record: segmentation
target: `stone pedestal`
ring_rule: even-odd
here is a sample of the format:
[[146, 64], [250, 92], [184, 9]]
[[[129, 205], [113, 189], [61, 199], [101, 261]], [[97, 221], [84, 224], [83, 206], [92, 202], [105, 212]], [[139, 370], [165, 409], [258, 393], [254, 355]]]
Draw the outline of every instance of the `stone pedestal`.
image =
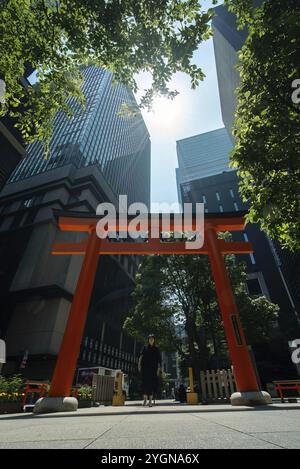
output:
[[36, 414], [51, 413], [58, 412], [62, 412], [77, 411], [78, 406], [78, 402], [76, 398], [72, 397], [46, 397], [38, 399], [35, 405], [33, 411]]
[[236, 392], [232, 394], [230, 399], [231, 401], [231, 405], [234, 406], [252, 406], [267, 405], [272, 404], [272, 399], [269, 393], [268, 393], [264, 391], [258, 391], [254, 392]]

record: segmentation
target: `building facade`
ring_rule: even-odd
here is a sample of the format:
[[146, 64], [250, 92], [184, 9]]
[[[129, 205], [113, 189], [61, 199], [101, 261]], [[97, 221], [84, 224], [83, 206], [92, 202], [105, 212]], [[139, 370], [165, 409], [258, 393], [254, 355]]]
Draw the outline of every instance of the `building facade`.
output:
[[[236, 106], [236, 90], [240, 81], [238, 72], [236, 69], [238, 62], [238, 52], [242, 47], [247, 37], [247, 28], [238, 29], [235, 15], [229, 12], [226, 6], [220, 5], [214, 9], [215, 15], [212, 21], [213, 39], [220, 99], [223, 122], [231, 139], [234, 140], [232, 134], [232, 128]], [[259, 6], [263, 0], [253, 0], [254, 6]]]
[[25, 157], [25, 148], [22, 141], [20, 134], [16, 130], [13, 125], [12, 119], [6, 118], [2, 118], [0, 121], [0, 152], [1, 156], [0, 161], [0, 190], [3, 188], [10, 175], [21, 160], [21, 159]]
[[[45, 160], [42, 143], [36, 142], [27, 148], [28, 157], [19, 164], [0, 194], [0, 274], [2, 283], [0, 328], [2, 337], [7, 341], [8, 362], [6, 366], [6, 373], [19, 372], [24, 355], [28, 357], [24, 373], [31, 378], [50, 379], [59, 349], [82, 262], [81, 256], [52, 256], [51, 247], [56, 240], [78, 240], [85, 235], [59, 232], [52, 209], [95, 213], [97, 205], [102, 202], [112, 202], [117, 208], [119, 195], [128, 195], [128, 203], [135, 201], [150, 205], [150, 137], [141, 115], [130, 116], [120, 113], [123, 103], [135, 104], [133, 93], [125, 86], [113, 83], [112, 74], [97, 67], [91, 66], [83, 69], [84, 80], [82, 88], [86, 98], [85, 110], [72, 101], [74, 114], [70, 120], [61, 110], [56, 116], [49, 157]], [[122, 369], [126, 372], [132, 372], [136, 367], [139, 346], [122, 332], [122, 325], [130, 307], [130, 294], [134, 287], [134, 278], [139, 260], [136, 256], [102, 256], [100, 258], [78, 366], [103, 366]]]
[[228, 155], [232, 147], [232, 145], [226, 129], [222, 128], [217, 130], [177, 141], [176, 145], [179, 168], [176, 168], [176, 177], [179, 202], [182, 203], [181, 192], [186, 190], [191, 182], [206, 177], [227, 171], [229, 171], [228, 162]]

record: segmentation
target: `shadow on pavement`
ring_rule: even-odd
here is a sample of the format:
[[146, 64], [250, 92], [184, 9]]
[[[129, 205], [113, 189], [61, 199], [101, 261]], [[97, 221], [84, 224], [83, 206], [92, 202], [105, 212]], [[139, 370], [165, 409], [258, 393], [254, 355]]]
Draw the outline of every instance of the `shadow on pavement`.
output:
[[[110, 412], [105, 410], [108, 407], [95, 407], [93, 412], [88, 412], [52, 413], [35, 415], [31, 413], [14, 414], [5, 416], [1, 415], [0, 417], [0, 421], [7, 420], [25, 420], [47, 418], [69, 418], [98, 416], [103, 417], [121, 415], [125, 416], [126, 415], [157, 414], [200, 413], [224, 413], [228, 412], [232, 413], [237, 412], [252, 412], [292, 410], [300, 410], [300, 405], [293, 405], [291, 404], [276, 406], [276, 404], [266, 406], [248, 407], [240, 407], [242, 408], [228, 406], [228, 408], [221, 407], [221, 404], [216, 404], [213, 409], [210, 403], [209, 408], [205, 405], [200, 404], [195, 406], [187, 406], [186, 404], [172, 403], [160, 403], [155, 405], [151, 408], [142, 406], [142, 404], [135, 404], [127, 403], [124, 408], [133, 407], [139, 409], [126, 412], [123, 410]], [[165, 409], [166, 406], [173, 407], [173, 409]]]

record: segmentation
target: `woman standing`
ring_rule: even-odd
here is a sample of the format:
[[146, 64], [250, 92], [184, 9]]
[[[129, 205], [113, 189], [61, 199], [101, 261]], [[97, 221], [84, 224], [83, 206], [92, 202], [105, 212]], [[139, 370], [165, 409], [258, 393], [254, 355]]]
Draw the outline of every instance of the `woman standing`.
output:
[[153, 394], [157, 391], [158, 378], [161, 366], [161, 356], [160, 352], [158, 348], [155, 344], [155, 338], [154, 334], [149, 334], [148, 339], [148, 343], [143, 348], [140, 355], [138, 365], [138, 369], [142, 376], [142, 388], [144, 396], [144, 400], [143, 405], [145, 406], [147, 403], [147, 399], [149, 399], [149, 407], [152, 407], [152, 402]]

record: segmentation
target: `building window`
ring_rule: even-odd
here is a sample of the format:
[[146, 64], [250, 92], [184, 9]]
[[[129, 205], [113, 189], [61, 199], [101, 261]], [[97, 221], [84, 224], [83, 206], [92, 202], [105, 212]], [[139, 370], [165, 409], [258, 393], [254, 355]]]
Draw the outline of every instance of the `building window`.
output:
[[208, 208], [205, 208], [204, 212], [205, 210], [205, 213], [208, 213]]
[[220, 199], [220, 195], [219, 192], [216, 192], [216, 197], [218, 201], [222, 200]]
[[220, 212], [224, 212], [224, 210], [222, 205], [219, 205], [219, 210]]
[[234, 202], [234, 205], [235, 211], [239, 211], [239, 208], [236, 202]]
[[260, 295], [260, 297], [263, 293], [258, 278], [254, 278], [252, 279], [248, 279], [247, 282], [247, 286], [249, 294], [250, 295]]
[[191, 185], [189, 184], [186, 184], [182, 185], [182, 187], [184, 196], [186, 196], [190, 193], [188, 192], [191, 192]]
[[[249, 255], [251, 263], [254, 265], [256, 264], [256, 261], [253, 253], [250, 253]], [[249, 242], [249, 239], [246, 233], [243, 233], [244, 240], [247, 242]]]
[[35, 198], [29, 198], [31, 199], [27, 199], [23, 202], [23, 206], [27, 208], [29, 208], [33, 205], [34, 199]]
[[206, 197], [207, 196], [203, 195], [203, 202], [204, 204], [207, 203]]
[[254, 254], [251, 253], [249, 254], [251, 262], [254, 266], [256, 264], [256, 260], [255, 259]]
[[235, 197], [234, 194], [233, 190], [231, 189], [229, 191], [230, 193], [230, 195], [233, 199]]

